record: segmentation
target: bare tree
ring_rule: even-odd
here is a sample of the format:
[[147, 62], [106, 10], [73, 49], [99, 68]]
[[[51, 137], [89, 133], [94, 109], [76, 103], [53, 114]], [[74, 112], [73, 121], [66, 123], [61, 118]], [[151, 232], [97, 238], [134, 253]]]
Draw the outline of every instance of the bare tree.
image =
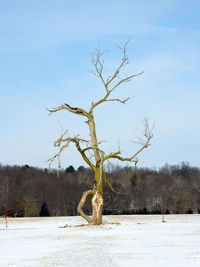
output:
[[[105, 91], [105, 96], [96, 102], [92, 102], [89, 111], [84, 110], [83, 108], [73, 107], [66, 103], [57, 107], [50, 109], [46, 109], [49, 111], [49, 115], [61, 110], [65, 110], [75, 114], [86, 118], [86, 123], [89, 128], [89, 140], [85, 140], [77, 135], [71, 138], [68, 134], [68, 130], [61, 135], [53, 144], [59, 148], [58, 153], [48, 160], [49, 162], [49, 168], [51, 168], [51, 164], [57, 157], [58, 161], [58, 176], [59, 174], [59, 168], [61, 167], [60, 156], [63, 150], [67, 148], [73, 142], [84, 160], [94, 172], [94, 184], [92, 189], [84, 192], [80, 201], [77, 209], [80, 215], [90, 224], [99, 225], [97, 224], [102, 224], [103, 191], [102, 184], [104, 179], [113, 192], [114, 190], [104, 170], [104, 166], [105, 162], [112, 159], [116, 159], [120, 161], [130, 162], [134, 163], [135, 168], [138, 161], [136, 158], [138, 154], [150, 145], [150, 141], [153, 136], [152, 132], [149, 127], [147, 119], [145, 122], [144, 139], [139, 140], [141, 146], [139, 150], [128, 157], [122, 157], [120, 149], [116, 152], [107, 155], [100, 147], [101, 143], [97, 138], [94, 115], [95, 109], [100, 105], [106, 102], [118, 102], [124, 104], [129, 100], [129, 97], [124, 99], [114, 98], [110, 98], [111, 94], [115, 90], [121, 85], [135, 77], [141, 75], [143, 72], [136, 74], [121, 76], [121, 71], [128, 63], [127, 50], [129, 39], [124, 42], [123, 47], [119, 47], [122, 53], [122, 58], [114, 73], [106, 78], [103, 73], [104, 64], [103, 57], [104, 52], [99, 49], [97, 49], [91, 58], [91, 62], [93, 66], [92, 73], [100, 79]], [[82, 209], [88, 195], [92, 195], [92, 201], [91, 201], [93, 213], [92, 217], [85, 214]]]
[[6, 187], [6, 191], [5, 189], [6, 197], [6, 204], [4, 209], [4, 213], [5, 219], [6, 228], [8, 228], [8, 217], [7, 219], [8, 215], [8, 207], [9, 193], [9, 181], [10, 177], [8, 176], [6, 176], [5, 179], [6, 185], [5, 183]]

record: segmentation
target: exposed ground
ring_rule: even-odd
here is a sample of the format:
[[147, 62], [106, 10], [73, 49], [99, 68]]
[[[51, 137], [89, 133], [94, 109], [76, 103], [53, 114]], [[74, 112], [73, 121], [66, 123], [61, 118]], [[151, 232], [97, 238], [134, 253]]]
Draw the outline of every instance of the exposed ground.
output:
[[[0, 266], [4, 267], [9, 266], [27, 267], [72, 266], [91, 266], [98, 267], [127, 266], [146, 267], [144, 266], [164, 267], [185, 266], [196, 267], [200, 266], [200, 215], [166, 215], [166, 223], [161, 223], [161, 216], [156, 215], [152, 216], [130, 215], [132, 216], [104, 216], [104, 225], [100, 226], [90, 226], [74, 227], [75, 225], [86, 223], [79, 217], [59, 217], [37, 218], [26, 218], [8, 219], [8, 229], [5, 229], [5, 219], [0, 218]], [[73, 227], [58, 228], [67, 224]], [[112, 222], [118, 222], [121, 224], [108, 224]]]

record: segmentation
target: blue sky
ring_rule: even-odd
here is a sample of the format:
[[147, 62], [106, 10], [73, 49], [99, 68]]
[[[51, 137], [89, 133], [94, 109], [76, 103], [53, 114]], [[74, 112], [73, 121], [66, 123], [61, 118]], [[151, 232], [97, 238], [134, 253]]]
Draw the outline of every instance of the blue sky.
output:
[[[186, 161], [195, 166], [200, 166], [200, 144], [199, 140], [200, 132], [200, 109], [199, 105], [200, 95], [199, 87], [200, 67], [200, 2], [196, 0], [189, 1], [183, 0], [166, 1], [158, 0], [89, 1], [45, 0], [41, 1], [35, 0], [26, 1], [0, 0], [0, 104], [0, 116], [1, 120], [0, 137], [0, 163], [5, 164], [28, 164], [32, 166], [47, 167], [45, 160], [52, 156], [56, 151], [53, 144], [63, 129], [69, 129], [71, 136], [78, 133], [87, 139], [88, 131], [83, 119], [66, 112], [61, 112], [49, 117], [46, 108], [51, 108], [66, 102], [74, 106], [79, 106], [88, 109], [91, 102], [103, 96], [104, 90], [99, 80], [90, 73], [91, 66], [90, 55], [95, 48], [99, 46], [109, 51], [105, 54], [105, 69], [107, 74], [113, 72], [122, 57], [115, 43], [121, 44], [124, 36], [131, 36], [131, 41], [128, 47], [128, 54], [130, 62], [125, 71], [130, 74], [144, 71], [144, 74], [121, 87], [114, 93], [115, 97], [131, 97], [130, 101], [125, 105], [118, 103], [108, 103], [97, 109], [95, 114], [98, 136], [100, 140], [107, 140], [103, 147], [107, 153], [117, 151], [119, 142], [123, 155], [127, 156], [137, 150], [137, 145], [132, 142], [142, 129], [142, 121], [145, 116], [149, 116], [151, 123], [156, 122], [151, 146], [139, 156], [139, 166], [160, 167], [166, 163], [175, 164]], [[85, 164], [72, 145], [62, 156], [62, 166], [65, 168], [70, 165], [77, 167]]]

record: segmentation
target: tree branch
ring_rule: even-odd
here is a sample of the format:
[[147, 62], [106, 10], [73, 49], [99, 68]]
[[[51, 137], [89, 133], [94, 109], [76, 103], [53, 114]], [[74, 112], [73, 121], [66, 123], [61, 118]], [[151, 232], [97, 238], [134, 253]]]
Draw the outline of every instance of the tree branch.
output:
[[95, 54], [91, 56], [91, 62], [95, 69], [95, 71], [92, 70], [92, 73], [99, 78], [100, 78], [106, 89], [107, 92], [106, 82], [105, 84], [105, 82], [102, 74], [103, 70], [104, 61], [101, 59], [102, 55], [106, 52], [104, 50], [103, 53], [100, 49], [96, 49]]
[[92, 218], [91, 218], [82, 211], [82, 208], [84, 205], [88, 195], [91, 194], [95, 193], [94, 192], [93, 190], [89, 190], [84, 192], [80, 201], [77, 208], [78, 213], [90, 224], [92, 223], [94, 219]]
[[124, 99], [107, 99], [105, 102], [113, 101], [117, 101], [123, 104], [124, 104], [131, 98], [129, 97], [128, 97]]
[[101, 79], [102, 82], [106, 90], [106, 94], [103, 98], [96, 102], [91, 104], [91, 107], [89, 113], [92, 113], [95, 107], [99, 105], [104, 102], [113, 101], [117, 101], [124, 104], [128, 101], [129, 97], [123, 100], [119, 99], [109, 99], [110, 94], [120, 85], [125, 82], [130, 81], [131, 79], [144, 73], [143, 71], [137, 74], [128, 75], [127, 77], [119, 79], [119, 80], [115, 85], [110, 88], [109, 87], [112, 82], [117, 78], [119, 78], [119, 74], [122, 68], [127, 64], [128, 64], [128, 58], [126, 53], [126, 49], [128, 44], [130, 40], [130, 38], [128, 38], [124, 43], [124, 47], [119, 47], [122, 52], [123, 56], [121, 61], [119, 65], [112, 76], [110, 76], [106, 79], [106, 83], [103, 74], [103, 70], [104, 62], [102, 58], [104, 52], [101, 52], [99, 48], [96, 52], [94, 56], [93, 55], [91, 61], [93, 65], [95, 70], [93, 71], [92, 71], [94, 75]]
[[[76, 143], [75, 144], [77, 149], [80, 153], [85, 162], [92, 168], [95, 173], [96, 169], [96, 168], [89, 159], [86, 155], [85, 153], [86, 149], [81, 149], [80, 145], [81, 141], [83, 143], [89, 143], [90, 141], [80, 138], [79, 139], [76, 135], [74, 138], [68, 137], [63, 139], [64, 135], [69, 131], [66, 131], [65, 133], [61, 135], [61, 137], [57, 139], [54, 143], [54, 146], [58, 146], [60, 148], [58, 153], [56, 154], [51, 158], [46, 161], [49, 162], [49, 172], [51, 168], [51, 165], [56, 158], [58, 158], [58, 169], [57, 174], [59, 177], [59, 171], [61, 166], [60, 157], [61, 154], [64, 149], [68, 147], [70, 142]], [[61, 145], [62, 143], [66, 143], [62, 146]]]
[[84, 109], [75, 107], [71, 107], [69, 104], [65, 103], [64, 104], [55, 108], [49, 109], [46, 110], [49, 111], [49, 115], [50, 115], [55, 112], [62, 110], [67, 110], [72, 113], [79, 115], [85, 116], [88, 117], [89, 115]]
[[122, 47], [121, 48], [118, 44], [117, 46], [122, 52], [123, 53], [123, 57], [120, 63], [115, 72], [111, 77], [107, 79], [106, 85], [108, 86], [118, 75], [119, 74], [121, 69], [124, 65], [128, 64], [128, 58], [126, 54], [126, 49], [128, 44], [130, 40], [130, 38], [129, 38], [124, 42], [124, 46]]
[[134, 74], [126, 77], [126, 78], [121, 79], [111, 90], [110, 88], [110, 92], [114, 91], [119, 85], [127, 81], [129, 81], [133, 78], [138, 76], [144, 73], [144, 71], [141, 72], [137, 74]]
[[112, 153], [105, 157], [104, 158], [103, 162], [104, 161], [105, 161], [112, 158], [119, 159], [117, 160], [124, 161], [134, 162], [137, 160], [134, 160], [139, 153], [150, 145], [150, 143], [149, 143], [152, 138], [153, 138], [153, 134], [148, 137], [146, 142], [135, 154], [128, 158], [125, 158], [118, 155], [122, 153], [119, 151], [115, 153]]
[[109, 180], [106, 176], [106, 174], [104, 170], [103, 169], [103, 174], [105, 182], [107, 183], [112, 191], [112, 192], [116, 192], [115, 191], [111, 184]]

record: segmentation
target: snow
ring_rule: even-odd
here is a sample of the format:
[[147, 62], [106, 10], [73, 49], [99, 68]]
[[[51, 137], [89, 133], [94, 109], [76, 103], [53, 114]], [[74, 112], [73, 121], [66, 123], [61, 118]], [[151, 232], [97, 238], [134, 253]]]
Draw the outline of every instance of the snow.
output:
[[[166, 223], [162, 223], [160, 215], [147, 216], [139, 215], [122, 216], [104, 216], [104, 225], [98, 226], [89, 226], [75, 227], [75, 226], [86, 222], [80, 217], [59, 217], [37, 218], [8, 218], [8, 229], [5, 228], [5, 219], [0, 217], [0, 266], [38, 267], [61, 266], [86, 266], [104, 267], [120, 266], [153, 267], [196, 266], [200, 266], [200, 215], [165, 215]], [[67, 224], [74, 227], [60, 228], [58, 228]], [[108, 224], [112, 222], [118, 222], [121, 224]]]

